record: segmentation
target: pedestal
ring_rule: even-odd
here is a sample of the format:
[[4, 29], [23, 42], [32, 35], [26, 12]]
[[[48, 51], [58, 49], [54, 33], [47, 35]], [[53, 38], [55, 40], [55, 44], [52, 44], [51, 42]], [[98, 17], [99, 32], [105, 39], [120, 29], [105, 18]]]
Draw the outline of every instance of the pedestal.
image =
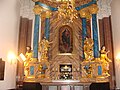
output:
[[43, 82], [45, 83], [41, 82], [40, 84], [42, 85], [42, 90], [49, 90], [49, 86], [56, 86], [57, 88], [55, 89], [60, 90], [64, 90], [65, 87], [65, 90], [67, 89], [68, 90], [76, 90], [76, 88], [74, 87], [79, 86], [83, 87], [82, 88], [82, 90], [89, 90], [89, 87], [91, 83], [87, 83], [73, 82], [56, 82], [58, 83], [54, 82]]

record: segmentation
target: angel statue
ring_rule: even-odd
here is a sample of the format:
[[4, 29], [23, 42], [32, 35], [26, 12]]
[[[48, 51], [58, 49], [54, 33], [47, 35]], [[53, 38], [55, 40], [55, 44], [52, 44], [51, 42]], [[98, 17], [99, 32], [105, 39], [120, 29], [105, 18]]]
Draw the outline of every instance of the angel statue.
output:
[[109, 62], [111, 62], [111, 61], [107, 56], [107, 55], [109, 52], [110, 51], [106, 51], [105, 45], [104, 47], [103, 45], [100, 51], [100, 59], [102, 62], [103, 70], [103, 74], [109, 76], [108, 72], [109, 68]]
[[94, 44], [92, 39], [90, 38], [86, 38], [84, 42], [84, 52], [85, 58], [86, 60], [90, 60], [93, 59], [93, 44]]
[[47, 60], [48, 56], [47, 57], [48, 51], [49, 46], [50, 48], [50, 42], [44, 37], [39, 44], [39, 51], [41, 55], [41, 59], [43, 60], [43, 59]]
[[26, 49], [27, 50], [25, 54], [26, 60], [24, 62], [24, 66], [28, 66], [29, 62], [32, 61], [32, 57], [33, 53], [31, 49], [31, 46], [27, 46]]
[[26, 59], [24, 62], [24, 75], [27, 77], [29, 73], [29, 64], [32, 60], [33, 51], [31, 50], [31, 46], [27, 46], [26, 49], [25, 57]]
[[100, 56], [101, 60], [105, 60], [107, 62], [111, 62], [111, 61], [107, 56], [107, 54], [111, 51], [106, 51], [105, 45], [104, 47], [103, 45], [100, 51]]

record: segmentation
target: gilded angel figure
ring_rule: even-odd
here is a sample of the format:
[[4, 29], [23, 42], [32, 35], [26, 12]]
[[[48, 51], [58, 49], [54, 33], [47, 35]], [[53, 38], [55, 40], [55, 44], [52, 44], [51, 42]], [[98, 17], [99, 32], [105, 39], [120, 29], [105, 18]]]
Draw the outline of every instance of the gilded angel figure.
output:
[[110, 51], [106, 51], [105, 45], [104, 47], [103, 45], [100, 51], [100, 58], [102, 62], [103, 70], [103, 74], [104, 74], [109, 76], [108, 72], [109, 68], [109, 62], [111, 62], [111, 60], [109, 59], [107, 55], [109, 52]]
[[49, 58], [47, 57], [48, 49], [50, 46], [50, 45], [49, 41], [45, 38], [42, 40], [41, 41], [39, 44], [39, 51], [41, 54], [41, 58], [44, 59]]
[[93, 58], [93, 44], [94, 44], [92, 39], [90, 38], [86, 38], [84, 42], [84, 51], [85, 59], [88, 60]]

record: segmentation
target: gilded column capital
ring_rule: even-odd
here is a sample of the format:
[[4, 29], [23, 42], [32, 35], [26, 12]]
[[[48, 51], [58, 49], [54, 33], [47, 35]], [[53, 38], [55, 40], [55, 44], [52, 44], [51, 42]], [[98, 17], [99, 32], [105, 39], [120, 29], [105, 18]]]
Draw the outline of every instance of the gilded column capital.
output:
[[35, 5], [33, 10], [36, 15], [40, 15], [43, 10], [43, 8], [38, 5]]
[[34, 2], [38, 2], [40, 0], [31, 0]]
[[90, 6], [89, 5], [89, 10], [91, 14], [97, 14], [99, 9], [98, 6], [99, 5], [93, 4]]
[[79, 11], [81, 19], [82, 18], [90, 19], [91, 17], [91, 15], [88, 8], [84, 8]]
[[46, 18], [49, 18], [51, 16], [52, 12], [49, 10], [47, 10], [46, 13]]

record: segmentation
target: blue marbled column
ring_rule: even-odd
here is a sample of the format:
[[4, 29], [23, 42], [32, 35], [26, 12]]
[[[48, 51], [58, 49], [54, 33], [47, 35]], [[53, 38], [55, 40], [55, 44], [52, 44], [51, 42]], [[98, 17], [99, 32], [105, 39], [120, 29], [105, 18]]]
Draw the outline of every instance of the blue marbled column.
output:
[[35, 22], [34, 27], [34, 31], [33, 44], [33, 58], [38, 58], [38, 48], [39, 34], [39, 23], [40, 15], [35, 15]]
[[97, 18], [96, 14], [92, 14], [92, 25], [93, 33], [94, 47], [93, 46], [94, 53], [94, 57], [97, 58], [99, 57], [99, 48], [98, 37], [98, 33], [97, 22]]
[[94, 2], [95, 1], [96, 2], [98, 0], [91, 0]]
[[[87, 35], [87, 29], [86, 18], [82, 18], [82, 46], [84, 49], [84, 41]], [[83, 59], [85, 59], [84, 52], [83, 50]]]
[[45, 36], [47, 40], [49, 40], [50, 30], [50, 18], [46, 18], [45, 21]]

